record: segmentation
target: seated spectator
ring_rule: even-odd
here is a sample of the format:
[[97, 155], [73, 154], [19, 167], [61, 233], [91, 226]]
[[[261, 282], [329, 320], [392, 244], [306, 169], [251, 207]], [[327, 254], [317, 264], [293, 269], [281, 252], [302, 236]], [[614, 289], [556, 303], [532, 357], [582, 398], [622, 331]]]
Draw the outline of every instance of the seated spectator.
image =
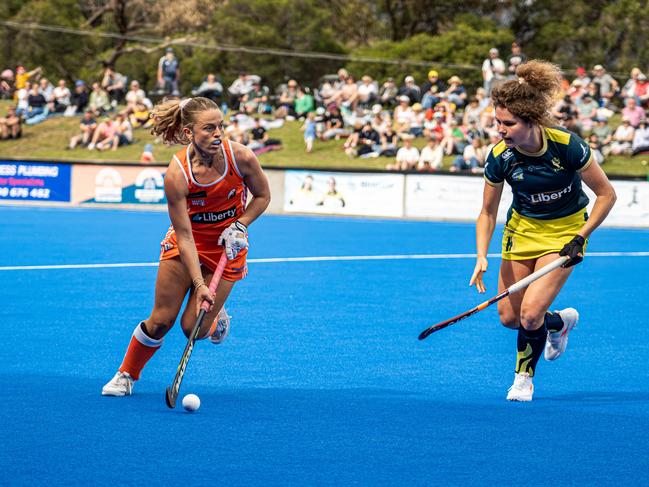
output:
[[93, 113], [91, 110], [86, 110], [80, 121], [78, 134], [71, 137], [69, 143], [68, 148], [73, 149], [80, 144], [84, 147], [88, 145], [91, 141], [95, 131], [97, 128], [97, 123]]
[[486, 155], [480, 138], [474, 138], [471, 143], [466, 145], [463, 151], [462, 155], [458, 155], [454, 160], [453, 165], [448, 169], [452, 172], [467, 170], [469, 170], [474, 173], [479, 172], [480, 168], [484, 165]]
[[140, 88], [140, 84], [137, 80], [133, 80], [130, 84], [129, 90], [125, 96], [126, 108], [122, 110], [122, 114], [128, 115], [132, 113], [137, 109], [138, 105], [142, 104], [146, 106], [149, 110], [152, 108], [152, 102], [148, 99], [144, 90]]
[[467, 144], [465, 133], [463, 132], [456, 119], [452, 119], [449, 125], [445, 128], [444, 136], [441, 142], [445, 155], [462, 154]]
[[352, 157], [356, 155], [356, 148], [358, 144], [359, 140], [360, 133], [362, 129], [363, 125], [360, 119], [356, 119], [354, 124], [352, 133], [348, 137], [343, 145], [343, 149], [345, 150], [346, 154]]
[[128, 117], [131, 125], [134, 129], [142, 127], [149, 127], [154, 123], [150, 116], [150, 111], [148, 107], [141, 103], [137, 103], [133, 111]]
[[305, 87], [299, 87], [295, 99], [295, 110], [297, 118], [304, 118], [308, 113], [315, 112], [315, 104], [313, 96], [311, 94], [309, 89]]
[[645, 109], [649, 109], [649, 82], [646, 75], [643, 73], [639, 73], [637, 81], [635, 87], [635, 94], [638, 104]]
[[380, 136], [381, 146], [380, 150], [379, 155], [383, 157], [395, 157], [397, 153], [398, 146], [399, 140], [398, 134], [394, 131], [390, 125], [388, 125], [385, 130]]
[[358, 88], [352, 75], [347, 75], [344, 86], [335, 94], [331, 101], [341, 107], [341, 111], [348, 114], [355, 111], [358, 100]]
[[595, 118], [595, 125], [592, 129], [592, 134], [596, 135], [601, 148], [603, 153], [607, 153], [609, 144], [612, 142], [613, 136], [613, 131], [609, 125], [607, 119], [603, 118]]
[[588, 87], [592, 80], [591, 79], [588, 75], [588, 74], [585, 68], [581, 66], [580, 66], [576, 68], [575, 72], [576, 76], [575, 79], [579, 81], [582, 87]]
[[421, 100], [421, 91], [420, 87], [416, 84], [413, 76], [406, 76], [404, 79], [404, 83], [399, 89], [398, 94], [401, 98], [401, 96], [407, 96], [411, 105]]
[[419, 137], [423, 136], [424, 123], [425, 119], [425, 114], [422, 105], [419, 103], [414, 103], [412, 107], [412, 117], [409, 129], [409, 133], [415, 137]]
[[511, 51], [508, 57], [507, 79], [516, 79], [516, 70], [519, 65], [525, 63], [527, 60], [527, 56], [522, 52], [522, 48], [520, 46], [516, 41], [511, 44]]
[[426, 146], [422, 149], [417, 166], [417, 170], [423, 172], [432, 172], [441, 169], [443, 164], [443, 156], [444, 156], [442, 147], [438, 140], [434, 138], [428, 138]]
[[587, 92], [582, 99], [576, 104], [577, 115], [580, 127], [584, 131], [591, 131], [593, 124], [593, 120], [596, 119], [598, 104]]
[[240, 107], [245, 113], [250, 114], [259, 113], [264, 114], [268, 114], [272, 112], [272, 108], [269, 102], [269, 91], [268, 87], [262, 85], [260, 79], [255, 79], [252, 84], [252, 90], [241, 97]]
[[14, 90], [14, 72], [10, 69], [4, 69], [0, 75], [0, 98], [4, 98], [8, 99], [12, 98]]
[[455, 104], [455, 106], [460, 108], [464, 107], [468, 95], [462, 81], [458, 76], [454, 75], [448, 81], [448, 87], [446, 91], [445, 90], [447, 100], [451, 103]]
[[592, 154], [596, 162], [600, 165], [604, 164], [605, 158], [602, 151], [602, 145], [600, 142], [599, 138], [595, 133], [591, 133], [591, 134], [588, 138], [588, 143]]
[[379, 101], [383, 106], [388, 107], [393, 107], [397, 104], [398, 88], [395, 83], [392, 77], [386, 79], [386, 80], [381, 87], [379, 94]]
[[597, 91], [596, 98], [600, 105], [604, 106], [608, 106], [615, 95], [619, 90], [619, 83], [608, 73], [606, 71], [602, 65], [596, 65], [593, 69], [593, 75], [592, 82], [595, 86]]
[[28, 106], [27, 112], [25, 114], [25, 123], [29, 125], [33, 125], [41, 122], [48, 116], [49, 112], [48, 104], [45, 96], [41, 92], [38, 84], [33, 84], [27, 98]]
[[347, 135], [347, 130], [344, 129], [344, 121], [341, 113], [339, 109], [336, 105], [331, 105], [325, 114], [324, 119], [324, 131], [322, 135], [322, 140], [328, 140], [334, 137], [337, 141], [342, 136]]
[[84, 112], [88, 104], [89, 100], [89, 94], [86, 86], [84, 80], [75, 80], [75, 87], [71, 95], [71, 103], [69, 108], [65, 111], [64, 116], [72, 116], [76, 114]]
[[39, 89], [41, 93], [46, 98], [48, 110], [50, 113], [54, 112], [54, 86], [50, 83], [48, 79], [43, 77], [39, 81]]
[[294, 119], [298, 116], [295, 111], [295, 101], [297, 97], [298, 85], [296, 81], [290, 78], [285, 89], [281, 91], [277, 105], [276, 116], [280, 118], [290, 118]]
[[229, 101], [229, 107], [235, 110], [238, 110], [240, 105], [240, 100], [242, 96], [248, 93], [252, 90], [252, 78], [248, 76], [248, 74], [244, 72], [240, 72], [238, 78], [234, 80], [232, 84], [228, 87]]
[[615, 131], [613, 137], [613, 141], [610, 146], [610, 154], [616, 155], [631, 154], [632, 144], [634, 136], [635, 131], [628, 118], [623, 118], [622, 123]]
[[404, 145], [397, 151], [395, 164], [385, 167], [390, 170], [399, 170], [406, 171], [415, 169], [419, 161], [419, 150], [415, 147], [413, 145], [414, 136], [407, 134], [401, 136]]
[[57, 84], [53, 91], [54, 112], [59, 113], [63, 113], [67, 110], [71, 103], [71, 93], [69, 89], [66, 85], [66, 81], [64, 79], [60, 79]]
[[355, 155], [361, 157], [378, 157], [381, 151], [381, 141], [379, 133], [372, 127], [371, 121], [367, 120], [363, 125], [359, 134]]
[[625, 106], [622, 111], [622, 117], [629, 119], [630, 123], [634, 128], [638, 126], [641, 119], [645, 119], [645, 112], [643, 108], [638, 105], [634, 97], [630, 97], [625, 99]]
[[646, 119], [644, 118], [640, 120], [638, 128], [635, 130], [632, 145], [632, 155], [635, 156], [639, 154], [649, 154], [649, 127]]
[[103, 90], [98, 82], [92, 83], [92, 90], [90, 94], [88, 104], [88, 108], [97, 116], [105, 115], [110, 112], [111, 108], [110, 101], [107, 93]]
[[630, 77], [626, 82], [620, 91], [620, 96], [623, 98], [635, 97], [635, 93], [636, 85], [638, 80], [638, 76], [641, 74], [641, 70], [637, 67], [631, 68]]
[[263, 126], [259, 118], [254, 118], [254, 126], [251, 130], [251, 137], [248, 143], [248, 147], [256, 153], [261, 153], [263, 148], [272, 148], [272, 150], [277, 150], [281, 148], [281, 141], [278, 139], [270, 139], [268, 133]]
[[21, 120], [19, 116], [17, 115], [15, 107], [9, 106], [7, 110], [7, 116], [0, 118], [0, 137], [2, 140], [11, 139], [15, 140], [21, 137], [22, 133]]
[[[103, 149], [107, 145], [111, 143], [117, 131], [117, 123], [107, 116], [97, 127], [88, 146], [88, 150]], [[96, 112], [92, 111], [93, 115]]]
[[358, 86], [357, 95], [357, 106], [363, 109], [367, 109], [378, 101], [378, 87], [375, 81], [369, 75], [365, 75], [361, 77], [361, 82]]
[[399, 135], [403, 134], [410, 133], [410, 128], [413, 123], [415, 116], [415, 114], [410, 105], [410, 98], [404, 94], [399, 97], [399, 104], [394, 110], [393, 119], [394, 117], [394, 126], [395, 130]]
[[480, 103], [477, 97], [471, 97], [464, 111], [462, 119], [462, 125], [468, 126], [471, 122], [475, 122], [477, 126], [480, 126], [480, 117], [483, 111], [484, 111], [484, 107], [480, 106]]
[[221, 99], [223, 91], [223, 87], [221, 83], [217, 80], [215, 74], [209, 73], [206, 78], [196, 90], [194, 94], [195, 96], [199, 96], [211, 99], [217, 102]]
[[130, 145], [133, 141], [133, 130], [129, 120], [124, 114], [118, 114], [115, 119], [115, 124], [116, 126], [115, 133], [112, 139], [106, 143], [100, 141], [96, 146], [100, 150], [106, 150], [111, 149], [114, 151], [121, 146]]
[[433, 138], [440, 143], [443, 138], [446, 127], [444, 120], [444, 114], [440, 111], [432, 111], [430, 115], [424, 123], [424, 130], [423, 135], [428, 139]]
[[240, 126], [238, 114], [234, 113], [230, 116], [229, 123], [225, 129], [225, 134], [229, 139], [240, 143], [247, 146], [247, 140], [245, 130]]
[[438, 72], [435, 70], [430, 70], [428, 74], [428, 80], [421, 86], [422, 98], [421, 102], [425, 111], [432, 108], [441, 101], [440, 94], [445, 91], [445, 87], [443, 83], [439, 78]]
[[591, 96], [591, 99], [593, 99], [591, 95], [587, 91], [585, 86], [583, 86], [581, 80], [575, 79], [571, 84], [567, 92], [568, 95], [572, 101], [573, 104], [577, 105], [583, 99], [584, 95]]
[[127, 88], [127, 77], [120, 73], [114, 70], [113, 66], [106, 66], [104, 72], [101, 84], [102, 89], [107, 93], [112, 105], [115, 106], [119, 103], [121, 103], [125, 96]]
[[580, 137], [583, 138], [581, 127], [576, 116], [571, 114], [564, 114], [559, 120], [559, 125], [570, 131], [574, 133]]

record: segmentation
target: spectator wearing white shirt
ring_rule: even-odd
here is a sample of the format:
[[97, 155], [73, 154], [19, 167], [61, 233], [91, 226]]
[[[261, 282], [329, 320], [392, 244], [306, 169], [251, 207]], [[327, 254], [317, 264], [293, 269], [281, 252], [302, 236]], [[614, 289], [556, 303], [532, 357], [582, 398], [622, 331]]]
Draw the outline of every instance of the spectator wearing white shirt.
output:
[[499, 58], [499, 52], [497, 48], [491, 48], [489, 51], [489, 57], [484, 60], [482, 67], [483, 86], [488, 96], [490, 96], [492, 87], [495, 82], [504, 78], [506, 69], [504, 61]]
[[640, 120], [638, 128], [634, 131], [634, 137], [632, 145], [632, 154], [633, 156], [637, 155], [641, 153], [649, 153], [649, 127], [646, 120], [644, 118]]
[[442, 146], [439, 143], [435, 138], [429, 138], [426, 146], [422, 149], [417, 166], [417, 171], [435, 171], [441, 169], [444, 155]]
[[405, 171], [414, 169], [417, 165], [419, 161], [419, 150], [411, 144], [415, 136], [408, 134], [403, 134], [401, 137], [403, 141], [403, 146], [397, 151], [395, 164], [389, 165], [386, 168], [390, 170], [400, 170]]
[[631, 149], [635, 131], [628, 118], [623, 117], [621, 125], [616, 128], [613, 137], [613, 141], [610, 147], [610, 154], [617, 155], [627, 154], [631, 153]]
[[368, 75], [364, 75], [361, 79], [361, 82], [358, 86], [357, 94], [358, 106], [361, 108], [368, 108], [376, 102], [378, 98], [378, 87], [375, 81]]
[[71, 101], [71, 93], [69, 89], [66, 85], [66, 81], [64, 79], [60, 79], [57, 84], [52, 93], [54, 104], [54, 112], [59, 113], [65, 112], [70, 105]]

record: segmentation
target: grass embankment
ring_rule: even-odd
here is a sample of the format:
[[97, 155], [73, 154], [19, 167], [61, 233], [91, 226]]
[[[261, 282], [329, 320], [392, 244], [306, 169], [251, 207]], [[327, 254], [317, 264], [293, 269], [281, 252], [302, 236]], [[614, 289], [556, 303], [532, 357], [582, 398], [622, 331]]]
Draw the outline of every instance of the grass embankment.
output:
[[[36, 159], [71, 160], [138, 161], [145, 144], [154, 142], [154, 138], [147, 129], [135, 129], [136, 142], [130, 146], [121, 147], [116, 151], [90, 151], [85, 148], [70, 150], [66, 149], [70, 137], [78, 132], [79, 118], [54, 117], [34, 126], [24, 126], [23, 137], [16, 141], [0, 141], [0, 157]], [[312, 154], [306, 154], [300, 122], [287, 122], [283, 127], [269, 132], [270, 137], [282, 140], [283, 144], [282, 150], [261, 154], [259, 158], [264, 167], [308, 167], [330, 169], [383, 169], [390, 159], [381, 157], [372, 159], [349, 158], [342, 149], [342, 141], [316, 141]], [[642, 161], [649, 161], [647, 156], [633, 157], [609, 157], [603, 167], [608, 175], [639, 176], [647, 177], [649, 173], [649, 165], [643, 165]], [[157, 161], [166, 163], [178, 148], [155, 143], [154, 152]], [[4, 114], [9, 103], [3, 100], [0, 104], [0, 113]], [[447, 157], [444, 161], [444, 169], [450, 166], [453, 157]], [[424, 140], [418, 139], [415, 145], [421, 148], [424, 144]]]

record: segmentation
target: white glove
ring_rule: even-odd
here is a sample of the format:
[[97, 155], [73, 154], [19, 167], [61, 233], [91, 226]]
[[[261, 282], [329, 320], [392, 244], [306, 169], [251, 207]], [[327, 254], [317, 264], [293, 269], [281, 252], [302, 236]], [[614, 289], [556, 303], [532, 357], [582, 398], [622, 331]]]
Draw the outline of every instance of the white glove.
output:
[[224, 246], [226, 255], [229, 261], [235, 258], [240, 251], [248, 247], [248, 240], [247, 227], [239, 221], [236, 221], [223, 231], [218, 240], [218, 244]]

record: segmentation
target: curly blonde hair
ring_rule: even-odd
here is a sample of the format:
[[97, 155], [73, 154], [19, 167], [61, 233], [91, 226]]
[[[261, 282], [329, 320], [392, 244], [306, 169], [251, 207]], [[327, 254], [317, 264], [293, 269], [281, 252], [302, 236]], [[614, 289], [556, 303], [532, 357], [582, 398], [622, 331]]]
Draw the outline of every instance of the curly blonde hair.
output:
[[151, 133], [156, 136], [161, 136], [164, 142], [170, 144], [189, 144], [189, 140], [182, 130], [184, 127], [190, 127], [196, 120], [198, 114], [207, 110], [219, 110], [218, 106], [213, 100], [203, 97], [195, 97], [182, 100], [176, 99], [164, 100], [153, 108], [151, 116], [154, 121]]
[[532, 60], [518, 66], [515, 73], [517, 78], [497, 83], [492, 90], [491, 97], [495, 107], [501, 107], [506, 109], [514, 115], [528, 122], [545, 126], [555, 125], [556, 121], [550, 111], [561, 88], [562, 73], [558, 66], [549, 62], [540, 60]]

